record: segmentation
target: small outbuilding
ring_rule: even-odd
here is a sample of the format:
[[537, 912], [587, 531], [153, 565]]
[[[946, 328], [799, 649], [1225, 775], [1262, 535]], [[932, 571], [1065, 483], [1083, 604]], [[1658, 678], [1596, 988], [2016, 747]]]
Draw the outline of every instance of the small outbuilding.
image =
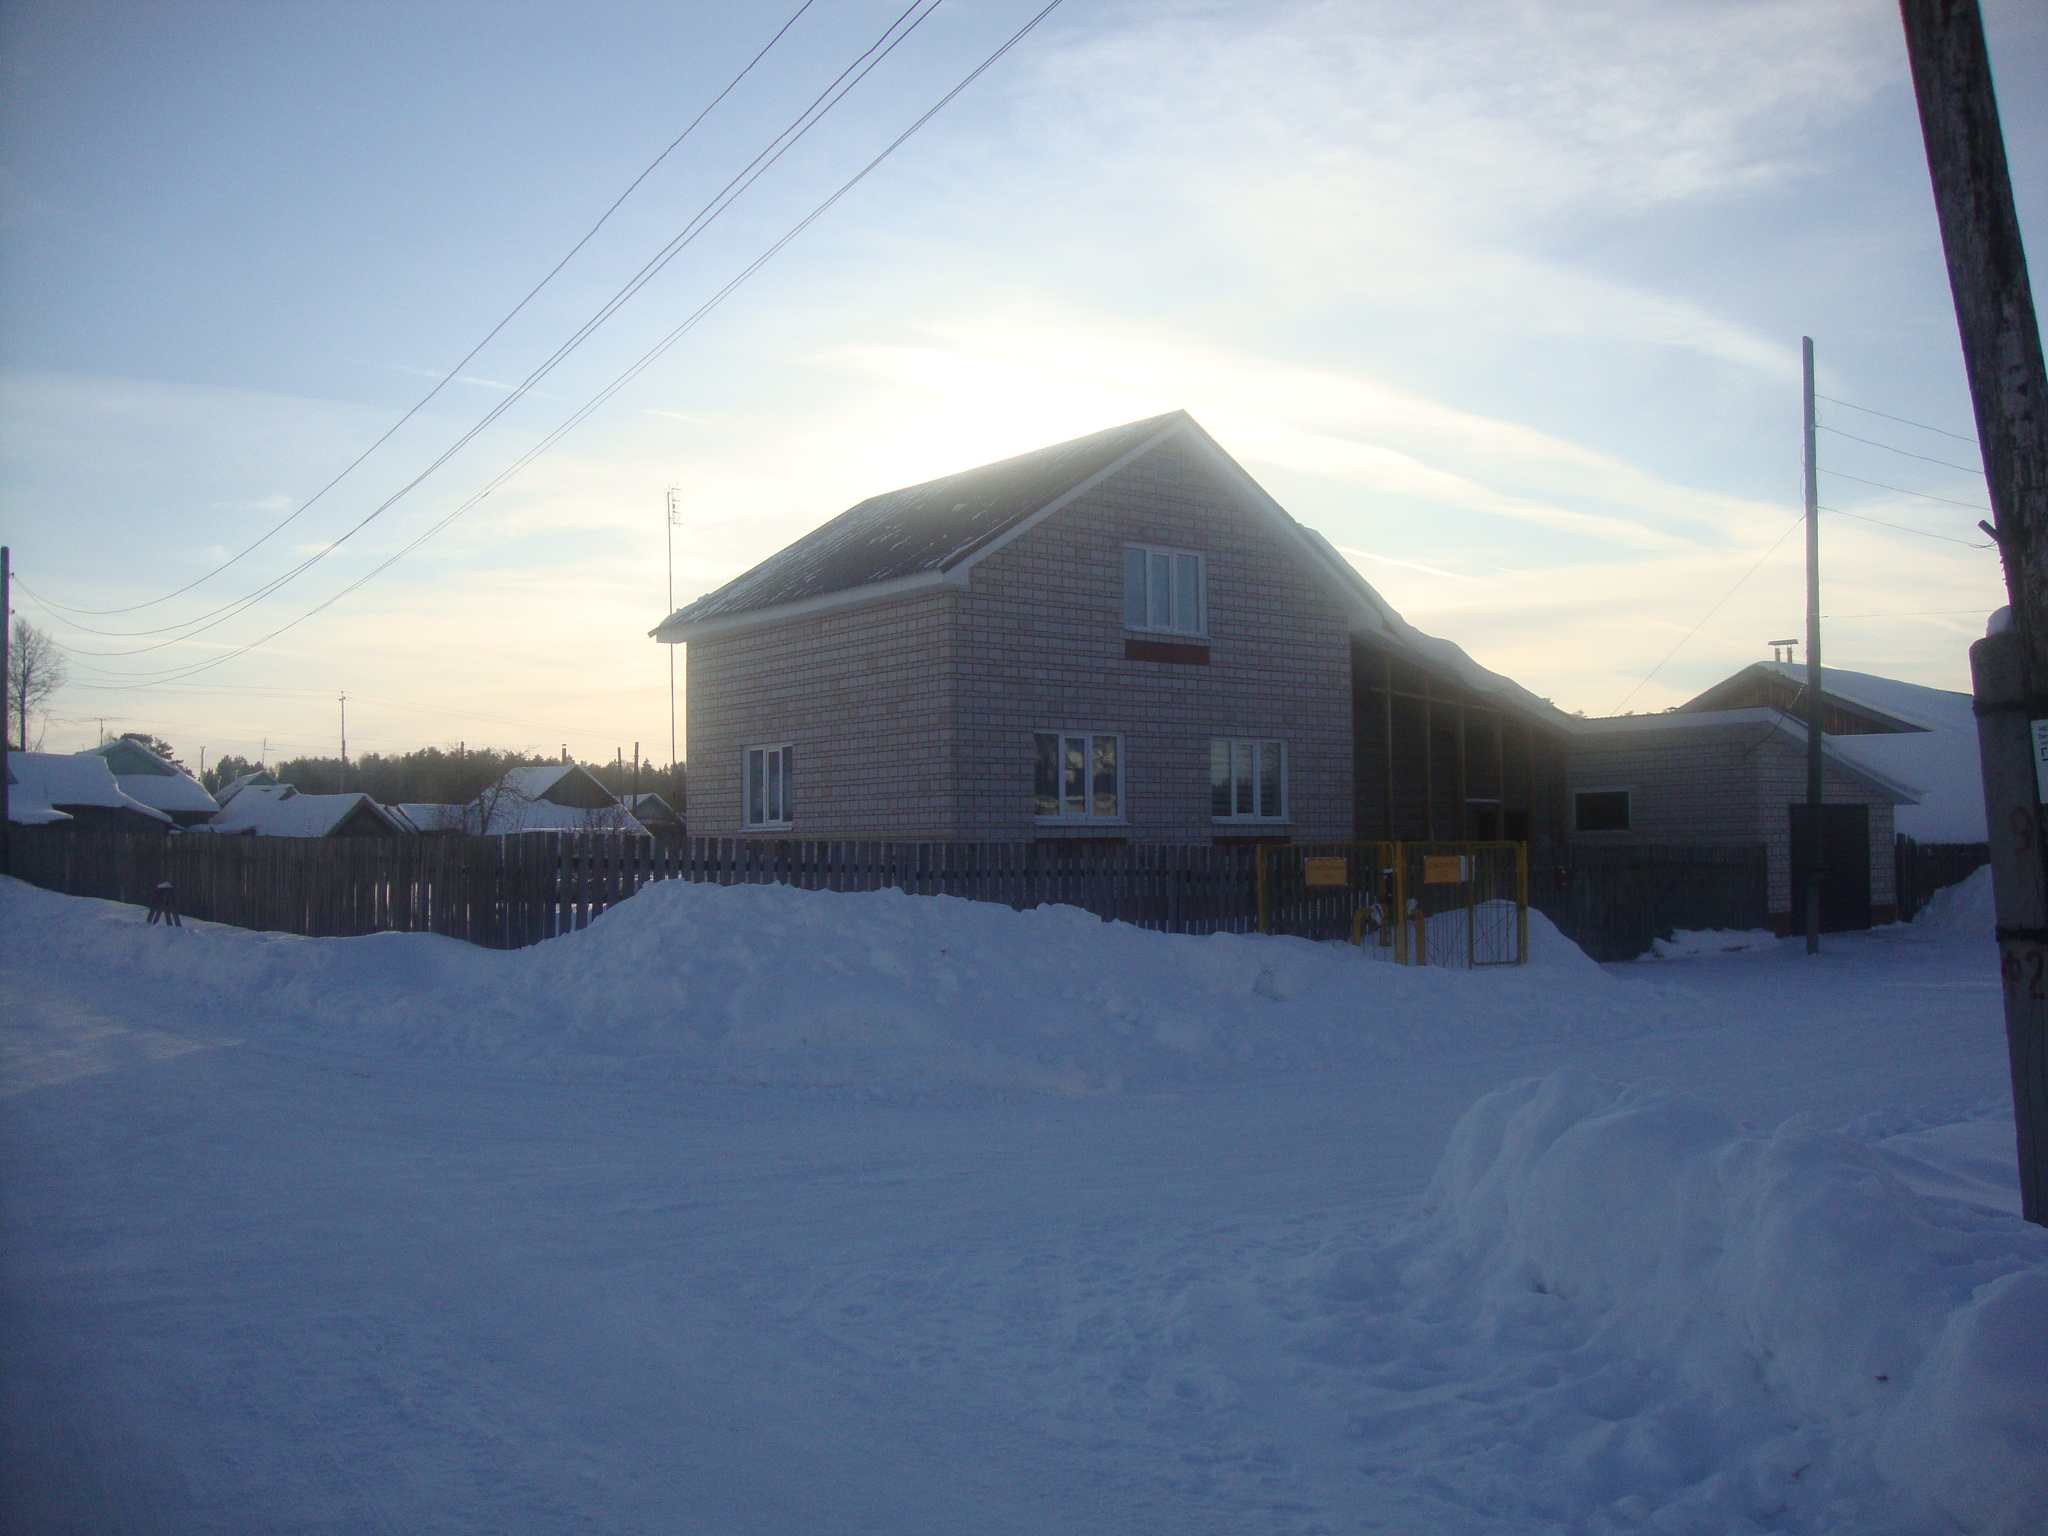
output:
[[220, 811], [219, 803], [189, 774], [133, 738], [124, 737], [77, 755], [96, 757], [104, 761], [124, 795], [164, 813], [180, 828], [207, 824]]
[[302, 794], [290, 785], [253, 785], [243, 788], [204, 830], [218, 834], [313, 838], [398, 837], [411, 833], [410, 826], [362, 793], [326, 794]]

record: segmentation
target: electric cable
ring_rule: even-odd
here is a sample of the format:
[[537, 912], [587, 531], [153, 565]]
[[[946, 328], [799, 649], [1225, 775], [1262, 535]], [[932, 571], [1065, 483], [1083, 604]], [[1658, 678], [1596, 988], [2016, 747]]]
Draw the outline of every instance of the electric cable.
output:
[[1889, 522], [1858, 513], [1822, 505], [1819, 510], [1835, 515], [1849, 517], [1890, 529], [1929, 538], [1958, 544], [1971, 549], [1987, 549], [1995, 547], [1992, 543], [1977, 543], [1908, 526]]
[[1991, 508], [1981, 504], [1966, 502], [1912, 490], [1821, 467], [1819, 473], [1826, 474], [1898, 493], [1969, 509], [1990, 512]]
[[[204, 672], [270, 642], [355, 591], [439, 533], [511, 479], [635, 379], [813, 223], [833, 207], [978, 78], [1015, 47], [1063, 2], [1051, 0], [866, 164], [589, 401], [483, 487], [372, 570], [313, 607], [259, 639], [234, 648], [208, 661], [162, 669], [143, 682], [98, 685], [102, 691], [126, 691], [156, 687]], [[88, 668], [113, 675], [108, 668]]]
[[1816, 395], [1816, 399], [1825, 400], [1833, 404], [1907, 425], [1965, 442], [1975, 446], [1980, 446], [1977, 439], [1906, 418], [1900, 417], [1832, 397]]
[[1792, 530], [1806, 520], [1803, 512], [1793, 519], [1759, 558], [1643, 678], [1638, 681], [1610, 713], [1618, 715], [1625, 706], [1678, 652], [1735, 594], [1775, 552]]
[[221, 574], [268, 541], [322, 499], [439, 394], [536, 297], [599, 232], [624, 203], [732, 91], [738, 86], [817, 0], [804, 0], [768, 41], [663, 151], [650, 162], [570, 249], [451, 369], [352, 461], [307, 500], [253, 542], [209, 572], [160, 597], [126, 607], [104, 610], [77, 608], [37, 598], [47, 607], [101, 618], [159, 605]]
[[1929, 456], [1910, 452], [1879, 441], [1861, 437], [1831, 427], [1823, 423], [1816, 423], [1818, 429], [1849, 440], [1881, 448], [1886, 451], [1960, 471], [1982, 476], [1984, 472], [1980, 467], [1963, 466]]
[[[196, 618], [151, 630], [124, 632], [99, 630], [64, 619], [73, 628], [115, 638], [134, 638], [183, 630], [172, 638], [124, 651], [97, 651], [69, 647], [75, 655], [108, 658], [140, 655], [185, 641], [230, 620], [314, 567], [430, 477], [514, 405], [649, 282], [805, 135], [944, 2], [940, 0], [916, 0], [789, 125], [700, 211], [668, 245], [646, 264], [564, 343], [435, 460], [342, 535], [245, 596]], [[897, 36], [890, 37], [921, 6], [923, 10]], [[46, 602], [39, 594], [28, 591], [35, 602]]]

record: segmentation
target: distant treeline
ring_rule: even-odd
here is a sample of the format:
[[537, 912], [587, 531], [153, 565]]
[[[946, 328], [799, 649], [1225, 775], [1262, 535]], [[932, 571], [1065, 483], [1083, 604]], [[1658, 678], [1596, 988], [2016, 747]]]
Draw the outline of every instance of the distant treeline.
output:
[[[397, 755], [368, 754], [344, 764], [336, 757], [302, 757], [281, 762], [272, 770], [277, 778], [304, 793], [362, 792], [381, 804], [410, 803], [463, 804], [473, 801], [510, 768], [558, 763], [559, 756], [466, 746], [455, 749], [428, 747]], [[660, 794], [679, 808], [686, 770], [681, 764], [672, 773], [647, 761], [640, 764], [638, 790]], [[581, 764], [615, 794], [624, 795], [634, 790], [634, 766], [614, 761]], [[257, 766], [230, 754], [208, 772], [205, 782], [215, 790]]]

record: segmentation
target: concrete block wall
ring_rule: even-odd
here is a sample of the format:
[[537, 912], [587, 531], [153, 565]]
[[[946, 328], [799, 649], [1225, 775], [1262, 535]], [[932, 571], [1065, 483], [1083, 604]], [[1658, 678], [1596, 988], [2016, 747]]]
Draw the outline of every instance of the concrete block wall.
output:
[[[1299, 841], [1343, 841], [1353, 835], [1350, 640], [1342, 612], [1285, 537], [1211, 479], [1200, 459], [1168, 442], [975, 566], [962, 602], [958, 676], [962, 802], [959, 836], [976, 840], [1119, 836], [1135, 841], [1208, 842], [1215, 836], [1280, 835]], [[1123, 736], [1126, 825], [1038, 823], [1031, 803], [1037, 731], [1115, 731]], [[1198, 637], [1126, 631], [1123, 625], [1124, 546], [1129, 542], [1194, 551], [1206, 557], [1207, 635]], [[1218, 736], [1277, 738], [1287, 743], [1289, 817], [1284, 824], [1216, 822], [1209, 801], [1210, 742]], [[1208, 665], [1125, 659], [1129, 639], [1207, 644]]]

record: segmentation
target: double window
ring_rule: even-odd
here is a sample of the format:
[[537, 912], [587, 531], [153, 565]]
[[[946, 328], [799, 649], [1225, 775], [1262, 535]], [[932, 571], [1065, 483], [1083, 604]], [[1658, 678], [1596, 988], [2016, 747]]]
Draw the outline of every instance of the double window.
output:
[[1042, 821], [1120, 821], [1123, 817], [1121, 761], [1121, 738], [1116, 734], [1037, 732], [1034, 804], [1036, 817]]
[[1287, 816], [1285, 747], [1283, 741], [1272, 739], [1212, 739], [1210, 762], [1210, 790], [1212, 817], [1220, 821], [1280, 821]]
[[1193, 635], [1206, 634], [1205, 561], [1199, 553], [1148, 546], [1125, 545], [1124, 622], [1126, 629]]
[[744, 795], [745, 826], [749, 828], [779, 828], [791, 826], [793, 819], [791, 788], [792, 745], [774, 745], [745, 748]]

